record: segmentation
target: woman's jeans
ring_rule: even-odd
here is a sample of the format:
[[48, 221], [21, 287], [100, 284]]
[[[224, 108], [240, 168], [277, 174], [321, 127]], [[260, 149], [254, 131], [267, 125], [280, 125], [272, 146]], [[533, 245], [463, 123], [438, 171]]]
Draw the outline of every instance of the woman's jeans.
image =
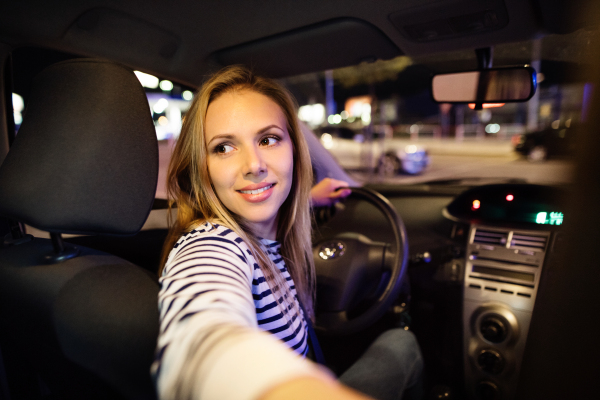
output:
[[421, 399], [423, 394], [422, 379], [423, 362], [420, 350], [414, 334], [401, 328], [395, 328], [381, 334], [359, 359], [346, 371], [338, 378], [342, 383], [359, 391], [380, 400]]

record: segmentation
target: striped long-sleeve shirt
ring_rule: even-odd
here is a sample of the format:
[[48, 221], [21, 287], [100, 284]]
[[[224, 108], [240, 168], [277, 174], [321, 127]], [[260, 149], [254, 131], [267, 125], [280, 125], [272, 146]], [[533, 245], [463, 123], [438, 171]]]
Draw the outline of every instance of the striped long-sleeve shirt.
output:
[[[225, 226], [206, 223], [179, 238], [169, 256], [160, 281], [161, 287], [159, 295], [160, 329], [155, 361], [152, 368], [160, 398], [213, 399], [254, 399], [275, 385], [295, 377], [322, 375], [314, 365], [302, 359], [308, 351], [306, 323], [302, 314], [288, 318], [284, 317], [255, 259], [241, 238]], [[295, 287], [282, 259], [279, 242], [263, 239], [262, 244], [290, 286], [291, 292], [296, 295]]]

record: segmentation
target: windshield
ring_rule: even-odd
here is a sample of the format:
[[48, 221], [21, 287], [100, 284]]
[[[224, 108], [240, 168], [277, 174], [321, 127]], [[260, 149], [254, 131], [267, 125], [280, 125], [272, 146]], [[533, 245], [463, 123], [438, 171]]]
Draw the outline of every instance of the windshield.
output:
[[322, 144], [354, 180], [362, 183], [405, 184], [434, 181], [443, 182], [475, 181], [481, 183], [509, 180], [542, 184], [564, 184], [571, 180], [574, 162], [571, 154], [577, 145], [576, 136], [578, 127], [585, 119], [585, 110], [592, 89], [585, 74], [587, 52], [598, 43], [598, 32], [581, 30], [567, 35], [552, 35], [537, 40], [499, 45], [492, 49], [494, 67], [530, 65], [537, 71], [538, 88], [534, 97], [527, 102], [499, 104], [478, 111], [470, 104], [434, 103], [430, 90], [432, 74], [477, 69], [477, 58], [474, 50], [413, 57], [402, 56], [392, 60], [361, 64], [356, 66], [282, 79], [300, 103], [299, 116], [314, 132]]
[[[298, 115], [307, 128], [345, 171], [349, 182], [363, 184], [402, 185], [429, 182], [440, 184], [480, 184], [513, 181], [543, 184], [565, 184], [570, 182], [575, 161], [572, 154], [577, 147], [577, 130], [585, 118], [592, 87], [588, 80], [587, 55], [600, 44], [600, 34], [593, 30], [581, 30], [565, 35], [551, 35], [536, 40], [498, 45], [493, 48], [493, 67], [531, 65], [537, 72], [537, 93], [527, 102], [502, 104], [477, 111], [466, 104], [434, 103], [430, 90], [431, 80], [434, 74], [478, 69], [475, 50], [467, 50], [375, 61], [344, 68], [290, 77], [279, 81], [295, 95], [299, 105]], [[191, 103], [195, 90], [136, 70], [136, 75], [146, 90], [156, 130], [160, 156], [159, 180], [156, 197], [166, 198], [166, 174], [172, 149], [178, 137], [182, 121]], [[15, 92], [12, 97], [15, 125], [18, 130], [27, 101], [28, 86], [16, 78]], [[24, 48], [15, 52], [15, 71], [22, 71], [21, 64], [27, 65], [34, 56], [48, 58], [48, 51]], [[68, 56], [53, 51], [51, 61], [60, 61]], [[328, 171], [317, 176], [337, 176]]]

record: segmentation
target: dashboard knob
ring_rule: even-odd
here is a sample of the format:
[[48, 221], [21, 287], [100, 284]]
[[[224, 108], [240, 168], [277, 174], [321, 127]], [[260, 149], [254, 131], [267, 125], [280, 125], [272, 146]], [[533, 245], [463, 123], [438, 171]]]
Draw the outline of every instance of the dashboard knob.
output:
[[480, 327], [480, 332], [485, 339], [492, 343], [501, 343], [506, 339], [507, 335], [507, 329], [504, 322], [500, 319], [493, 316], [484, 318], [481, 322]]
[[504, 368], [505, 362], [503, 357], [496, 351], [491, 349], [487, 349], [481, 351], [477, 359], [478, 364], [483, 371], [493, 374], [499, 374]]
[[492, 382], [486, 381], [478, 383], [476, 389], [477, 399], [482, 400], [500, 400], [500, 392], [498, 386]]

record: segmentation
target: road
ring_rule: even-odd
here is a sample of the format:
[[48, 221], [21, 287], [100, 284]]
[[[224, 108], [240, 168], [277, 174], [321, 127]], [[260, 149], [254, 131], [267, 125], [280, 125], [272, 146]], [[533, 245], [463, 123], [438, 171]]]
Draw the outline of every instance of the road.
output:
[[490, 182], [494, 182], [494, 178], [519, 178], [531, 183], [549, 184], [566, 183], [570, 182], [573, 172], [573, 163], [567, 160], [550, 160], [538, 163], [533, 163], [519, 157], [513, 153], [496, 156], [483, 156], [476, 154], [450, 155], [434, 154], [430, 155], [431, 162], [429, 166], [421, 175], [411, 176], [402, 174], [391, 178], [385, 178], [365, 172], [350, 171], [351, 176], [360, 182], [373, 182], [393, 184], [409, 184], [435, 180], [439, 180], [463, 178], [490, 178]]

